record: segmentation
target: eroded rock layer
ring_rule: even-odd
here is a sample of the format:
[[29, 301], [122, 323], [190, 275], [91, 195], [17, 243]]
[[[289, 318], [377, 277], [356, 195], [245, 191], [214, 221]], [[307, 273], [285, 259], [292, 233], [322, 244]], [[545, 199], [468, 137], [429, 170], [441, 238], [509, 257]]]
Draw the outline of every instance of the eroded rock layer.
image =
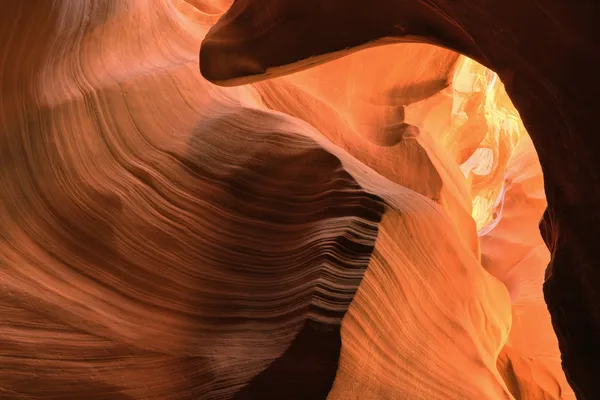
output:
[[[219, 83], [239, 83], [256, 73], [281, 75], [314, 62], [304, 57], [362, 44], [361, 40], [374, 38], [398, 15], [372, 9], [375, 27], [363, 22], [370, 15], [342, 14], [334, 2], [322, 4], [238, 0], [225, 15], [232, 1], [206, 0], [31, 0], [0, 4], [0, 125], [0, 186], [0, 399], [445, 399], [574, 399], [561, 367], [558, 345], [542, 295], [543, 274], [550, 257], [536, 226], [546, 207], [542, 171], [532, 141], [496, 73], [455, 51], [417, 43], [372, 48], [296, 74], [234, 88], [218, 87], [204, 79], [198, 70]], [[422, 4], [410, 13], [409, 34], [440, 25], [447, 41], [437, 41], [469, 55], [479, 56], [461, 30], [444, 25], [438, 17], [422, 22]], [[327, 41], [314, 42], [314, 36], [328, 31], [331, 22], [340, 29]], [[559, 237], [553, 225], [545, 231], [547, 243]], [[198, 46], [221, 17], [207, 38], [198, 62]], [[552, 203], [545, 218], [553, 223]]]
[[600, 200], [597, 165], [592, 156], [599, 146], [595, 128], [596, 93], [600, 90], [600, 79], [597, 73], [600, 63], [600, 53], [595, 45], [597, 35], [596, 22], [600, 13], [597, 2], [575, 3], [560, 0], [513, 3], [496, 0], [462, 1], [419, 1], [378, 0], [366, 6], [363, 2], [330, 1], [325, 4], [318, 1], [253, 1], [237, 0], [207, 36], [200, 53], [202, 73], [214, 82], [225, 85], [254, 82], [295, 72], [374, 46], [397, 42], [433, 43], [469, 56], [498, 73], [517, 108], [535, 144], [543, 170], [548, 206], [540, 227], [552, 255], [544, 288], [545, 296], [560, 343], [564, 369], [580, 398], [599, 399], [600, 391], [594, 377], [598, 375], [600, 317], [593, 305], [598, 302], [599, 268], [594, 246], [598, 228], [597, 204]]

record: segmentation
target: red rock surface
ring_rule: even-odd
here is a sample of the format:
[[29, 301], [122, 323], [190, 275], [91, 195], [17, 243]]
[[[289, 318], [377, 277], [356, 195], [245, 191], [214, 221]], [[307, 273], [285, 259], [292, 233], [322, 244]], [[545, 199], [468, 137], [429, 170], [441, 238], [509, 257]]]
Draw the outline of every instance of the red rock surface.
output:
[[594, 307], [600, 281], [595, 272], [596, 203], [595, 142], [591, 95], [598, 91], [598, 54], [593, 41], [595, 6], [548, 1], [542, 9], [533, 2], [519, 3], [519, 13], [505, 2], [376, 0], [368, 8], [363, 2], [271, 0], [28, 0], [0, 4], [0, 163], [0, 400], [8, 399], [335, 399], [445, 399], [597, 399], [598, 317]]

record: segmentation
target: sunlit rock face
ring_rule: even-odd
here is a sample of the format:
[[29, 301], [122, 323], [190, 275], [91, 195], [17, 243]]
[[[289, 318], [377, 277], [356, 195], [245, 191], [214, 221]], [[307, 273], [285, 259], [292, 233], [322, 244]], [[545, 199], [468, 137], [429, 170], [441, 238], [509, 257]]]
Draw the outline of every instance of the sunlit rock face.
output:
[[[536, 102], [522, 94], [528, 82], [508, 60], [501, 65], [481, 49], [486, 37], [444, 22], [451, 17], [464, 24], [461, 12], [428, 14], [429, 6], [389, 0], [361, 10], [350, 2], [211, 0], [30, 0], [0, 5], [0, 122], [4, 134], [0, 136], [0, 216], [0, 399], [360, 399], [480, 400], [485, 399], [575, 399], [561, 366], [561, 354], [552, 323], [558, 330], [567, 372], [579, 396], [594, 399], [594, 382], [587, 382], [575, 341], [587, 316], [556, 314], [580, 294], [560, 295], [570, 280], [546, 284], [553, 322], [541, 291], [549, 261], [553, 279], [566, 273], [577, 236], [557, 213], [576, 203], [578, 181], [571, 183], [571, 203], [559, 196], [567, 182], [553, 164], [562, 135], [541, 139], [554, 132], [543, 91]], [[368, 41], [389, 44], [405, 34], [414, 42], [375, 47]], [[465, 16], [482, 11], [474, 7], [464, 10]], [[544, 239], [537, 227], [544, 215]]]
[[[431, 45], [407, 44], [375, 48], [296, 74], [255, 85], [268, 106], [318, 125], [323, 135], [389, 179], [439, 203], [453, 223], [448, 232], [434, 222], [430, 228], [399, 220], [382, 222], [378, 242], [387, 249], [375, 254], [342, 327], [342, 359], [330, 399], [413, 398], [417, 399], [458, 398], [511, 398], [507, 393], [518, 399], [575, 398], [561, 370], [559, 350], [542, 294], [544, 272], [550, 257], [537, 227], [545, 207], [542, 173], [533, 144], [496, 74], [467, 58]], [[502, 282], [511, 299], [512, 307], [492, 296], [486, 301], [497, 302], [497, 311], [511, 311], [512, 325], [500, 348], [472, 359], [467, 345], [460, 341], [469, 338], [468, 329], [475, 329], [481, 341], [489, 340], [494, 329], [477, 320], [491, 318], [491, 314], [471, 315], [468, 307], [447, 311], [443, 304], [456, 304], [461, 289], [470, 285], [450, 272], [455, 264], [487, 272]], [[474, 260], [458, 259], [443, 243], [446, 235], [456, 236], [463, 241]], [[380, 137], [386, 128], [397, 129], [402, 124], [410, 124], [413, 133], [383, 145]], [[403, 111], [391, 114], [392, 107]]]
[[[600, 322], [598, 310], [600, 277], [595, 238], [599, 235], [597, 205], [600, 201], [597, 160], [593, 155], [600, 145], [596, 131], [596, 94], [600, 89], [600, 51], [595, 44], [597, 36], [598, 4], [593, 2], [575, 3], [562, 0], [513, 2], [494, 0], [423, 1], [376, 0], [368, 4], [335, 0], [324, 3], [317, 0], [304, 1], [237, 0], [207, 36], [200, 51], [200, 68], [205, 77], [220, 85], [238, 85], [286, 75], [346, 56], [354, 52], [389, 43], [408, 42], [433, 43], [469, 56], [497, 73], [506, 86], [506, 91], [519, 112], [536, 148], [544, 175], [544, 189], [548, 203], [540, 226], [546, 246], [552, 251], [543, 290], [561, 348], [562, 363], [571, 384], [579, 398], [600, 399], [600, 390], [596, 377], [600, 372]], [[509, 289], [514, 298], [515, 287]]]

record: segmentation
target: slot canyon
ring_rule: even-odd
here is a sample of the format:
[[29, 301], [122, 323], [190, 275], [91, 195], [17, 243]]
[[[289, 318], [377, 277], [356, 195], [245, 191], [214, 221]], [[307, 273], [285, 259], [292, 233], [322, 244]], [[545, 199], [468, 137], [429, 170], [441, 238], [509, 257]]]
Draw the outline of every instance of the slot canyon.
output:
[[597, 241], [600, 237], [600, 147], [596, 117], [600, 87], [600, 2], [555, 0], [0, 0], [0, 400], [582, 400], [600, 400], [600, 273]]

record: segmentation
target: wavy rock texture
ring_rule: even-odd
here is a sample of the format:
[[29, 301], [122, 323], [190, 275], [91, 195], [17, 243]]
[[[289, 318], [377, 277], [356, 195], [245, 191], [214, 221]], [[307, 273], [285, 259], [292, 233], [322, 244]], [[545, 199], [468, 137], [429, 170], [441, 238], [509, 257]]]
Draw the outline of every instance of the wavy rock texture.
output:
[[378, 0], [370, 3], [335, 0], [324, 3], [314, 0], [304, 2], [264, 0], [260, 1], [238, 0], [211, 30], [204, 42], [200, 54], [202, 74], [217, 84], [230, 85], [255, 82], [296, 72], [364, 49], [389, 43], [408, 42], [433, 43], [469, 56], [498, 73], [530, 133], [540, 158], [548, 203], [540, 228], [551, 255], [544, 292], [561, 348], [563, 367], [579, 398], [600, 399], [600, 392], [595, 377], [600, 373], [597, 361], [600, 357], [600, 315], [593, 305], [598, 303], [600, 280], [594, 238], [598, 236], [598, 165], [593, 155], [600, 145], [595, 130], [596, 93], [600, 90], [600, 80], [597, 71], [600, 66], [600, 53], [595, 45], [597, 34], [596, 24], [600, 11], [597, 3], [573, 3], [562, 0], [513, 2], [494, 0], [460, 1], [428, 0]]
[[[378, 242], [385, 244], [386, 261], [373, 260], [344, 322], [341, 365], [331, 398], [507, 398], [502, 386], [504, 381], [514, 398], [574, 398], [560, 367], [560, 355], [542, 294], [542, 283], [549, 254], [536, 227], [545, 207], [542, 172], [533, 145], [497, 76], [473, 61], [434, 46], [398, 45], [371, 49], [304, 72], [255, 85], [269, 106], [309, 121], [334, 142], [388, 178], [439, 203], [454, 225], [445, 229], [434, 223], [435, 229], [412, 224], [408, 233], [401, 234], [406, 222], [383, 223]], [[459, 272], [451, 272], [453, 263], [461, 265], [481, 265], [505, 284], [512, 299], [512, 329], [499, 355], [493, 352], [476, 358], [489, 369], [474, 365], [472, 360], [459, 358], [469, 352], [456, 341], [465, 336], [464, 332], [440, 336], [438, 328], [429, 324], [440, 324], [445, 332], [454, 332], [455, 326], [443, 326], [446, 310], [422, 306], [417, 302], [436, 297], [443, 303], [454, 304], [460, 290], [476, 291], [477, 284], [456, 278]], [[411, 123], [413, 134], [386, 146], [374, 145], [368, 129], [356, 129], [351, 124], [363, 115], [371, 121], [374, 133], [406, 121]], [[444, 232], [454, 232], [470, 249], [458, 260], [448, 254], [444, 245], [437, 255], [434, 250], [447, 240]], [[391, 103], [405, 105], [401, 120], [388, 118]], [[423, 90], [431, 76], [442, 83], [429, 92]], [[380, 89], [381, 82], [391, 82], [397, 90]], [[384, 235], [386, 226], [393, 226], [393, 240]], [[380, 62], [391, 57], [400, 60], [392, 65]], [[424, 62], [413, 69], [408, 69], [415, 58]], [[430, 275], [444, 275], [444, 281], [435, 282]], [[364, 75], [377, 75], [377, 81], [363, 79]], [[491, 303], [505, 304], [491, 294]], [[358, 92], [369, 101], [352, 98]], [[410, 92], [422, 89], [421, 99]], [[476, 314], [459, 323], [477, 319]], [[425, 271], [428, 277], [424, 282], [420, 274]], [[349, 101], [339, 101], [342, 92]], [[377, 245], [375, 256], [380, 257]], [[474, 282], [486, 279], [480, 276]]]
[[[244, 76], [291, 64], [304, 69], [316, 60], [303, 58], [359, 44], [366, 36], [381, 35], [356, 15], [340, 13], [334, 2], [286, 9], [293, 2], [237, 1], [219, 0], [30, 0], [0, 4], [1, 163], [0, 294], [0, 399], [478, 399], [574, 399], [561, 367], [558, 344], [541, 291], [550, 254], [536, 227], [545, 210], [544, 177], [534, 148], [539, 143], [531, 140], [496, 73], [452, 50], [425, 44], [402, 44], [373, 48], [294, 74], [234, 88], [215, 87], [198, 73], [221, 83], [243, 83]], [[425, 25], [446, 28], [448, 43], [468, 43], [457, 51], [477, 57], [464, 33], [435, 17]], [[375, 9], [378, 27], [398, 16], [382, 13], [392, 0]], [[311, 39], [327, 31], [331, 21], [339, 28], [329, 41]], [[315, 17], [301, 42], [294, 39], [307, 20]], [[415, 29], [423, 27], [418, 8], [410, 17]], [[547, 244], [564, 231], [545, 229]], [[252, 31], [262, 25], [269, 41]], [[198, 65], [198, 47], [213, 26], [204, 44]], [[556, 221], [550, 204], [545, 220]], [[286, 66], [272, 75], [283, 75], [293, 70]], [[580, 392], [594, 390], [578, 381]]]

